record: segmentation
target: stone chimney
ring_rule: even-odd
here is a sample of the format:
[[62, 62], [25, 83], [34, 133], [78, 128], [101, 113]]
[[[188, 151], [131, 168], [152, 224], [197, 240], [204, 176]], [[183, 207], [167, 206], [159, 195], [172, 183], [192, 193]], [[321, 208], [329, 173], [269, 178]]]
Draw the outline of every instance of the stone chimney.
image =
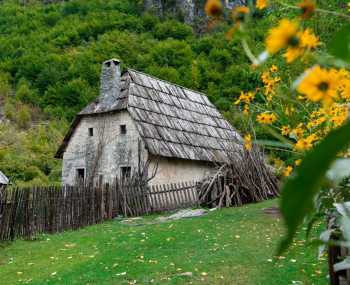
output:
[[104, 62], [103, 61], [100, 80], [100, 93], [99, 100], [100, 104], [107, 106], [115, 102], [120, 93], [121, 83], [121, 74], [120, 61], [117, 59], [111, 59]]

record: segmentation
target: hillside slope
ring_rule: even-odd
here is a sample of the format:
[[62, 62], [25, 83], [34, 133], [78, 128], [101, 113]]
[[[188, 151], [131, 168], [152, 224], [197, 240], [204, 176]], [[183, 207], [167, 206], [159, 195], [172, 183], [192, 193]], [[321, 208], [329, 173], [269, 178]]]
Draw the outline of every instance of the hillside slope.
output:
[[[237, 42], [225, 40], [226, 24], [221, 24], [213, 29], [208, 29], [206, 35], [200, 37], [196, 35], [191, 27], [174, 18], [161, 19], [142, 11], [142, 1], [110, 0], [75, 0], [50, 4], [45, 4], [41, 1], [30, 1], [24, 6], [13, 0], [5, 0], [0, 3], [0, 99], [2, 106], [2, 122], [0, 126], [0, 167], [13, 181], [29, 183], [48, 183], [59, 182], [60, 162], [53, 159], [53, 155], [70, 121], [79, 110], [98, 95], [100, 64], [105, 60], [113, 57], [121, 59], [124, 65], [208, 94], [210, 100], [231, 119], [235, 119], [231, 104], [242, 90], [250, 90], [259, 86], [259, 70], [253, 70]], [[252, 40], [264, 39], [267, 30], [276, 20], [274, 7], [264, 12], [255, 13], [254, 17], [259, 20], [259, 25], [252, 28]], [[310, 23], [325, 42], [332, 33], [332, 29], [323, 30], [322, 23], [328, 19], [318, 18]], [[339, 8], [343, 1], [323, 1], [325, 5]], [[263, 49], [261, 44], [253, 46], [257, 52]], [[334, 29], [339, 28], [335, 22]], [[282, 11], [287, 14], [294, 12]]]

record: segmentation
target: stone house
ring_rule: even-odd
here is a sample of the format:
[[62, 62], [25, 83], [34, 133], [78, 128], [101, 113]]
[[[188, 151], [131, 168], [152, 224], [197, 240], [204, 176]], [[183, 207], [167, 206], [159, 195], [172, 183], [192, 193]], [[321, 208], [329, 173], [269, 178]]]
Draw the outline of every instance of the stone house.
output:
[[174, 183], [182, 181], [197, 181], [209, 174], [215, 164], [227, 161], [231, 152], [237, 147], [241, 148], [241, 137], [231, 125], [224, 119], [220, 113], [208, 99], [206, 95], [154, 77], [132, 69], [128, 69], [121, 74], [120, 62], [114, 58], [103, 63], [101, 72], [100, 93], [99, 97], [77, 114], [56, 154], [56, 158], [63, 158], [62, 183], [66, 185], [74, 185], [77, 180], [90, 178], [103, 183], [113, 181], [116, 177], [121, 178], [127, 177], [139, 170], [146, 160], [148, 176], [156, 170], [155, 176], [150, 182], [151, 184]]
[[0, 190], [5, 188], [10, 182], [8, 178], [1, 170], [0, 172]]

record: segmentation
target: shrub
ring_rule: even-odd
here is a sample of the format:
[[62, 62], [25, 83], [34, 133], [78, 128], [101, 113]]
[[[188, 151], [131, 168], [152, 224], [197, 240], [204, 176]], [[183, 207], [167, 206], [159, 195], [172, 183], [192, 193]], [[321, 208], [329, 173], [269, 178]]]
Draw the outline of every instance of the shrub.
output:
[[28, 107], [25, 105], [20, 105], [18, 108], [18, 109], [15, 116], [15, 121], [18, 127], [24, 129], [28, 128], [31, 124], [31, 113], [29, 107]]
[[177, 39], [180, 40], [184, 40], [193, 36], [193, 30], [190, 26], [186, 25], [174, 20], [170, 20], [160, 23], [158, 23], [155, 27], [154, 36], [158, 39], [163, 40], [169, 38]]

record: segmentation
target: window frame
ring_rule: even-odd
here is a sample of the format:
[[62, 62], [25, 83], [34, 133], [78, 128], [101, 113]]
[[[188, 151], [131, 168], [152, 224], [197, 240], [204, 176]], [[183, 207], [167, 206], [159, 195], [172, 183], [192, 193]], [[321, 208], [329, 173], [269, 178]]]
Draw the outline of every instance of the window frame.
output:
[[120, 127], [120, 134], [122, 135], [126, 135], [127, 133], [127, 128], [126, 124], [121, 124]]
[[120, 176], [121, 180], [126, 180], [131, 178], [132, 168], [133, 167], [129, 166], [125, 165], [127, 166], [121, 166], [120, 169]]
[[[75, 172], [76, 176], [76, 179], [79, 183], [79, 180], [83, 180], [81, 181], [85, 182], [86, 176], [86, 168], [80, 167], [81, 168], [77, 168], [75, 169], [76, 173]], [[81, 171], [83, 171], [83, 175], [81, 176], [80, 170]]]

